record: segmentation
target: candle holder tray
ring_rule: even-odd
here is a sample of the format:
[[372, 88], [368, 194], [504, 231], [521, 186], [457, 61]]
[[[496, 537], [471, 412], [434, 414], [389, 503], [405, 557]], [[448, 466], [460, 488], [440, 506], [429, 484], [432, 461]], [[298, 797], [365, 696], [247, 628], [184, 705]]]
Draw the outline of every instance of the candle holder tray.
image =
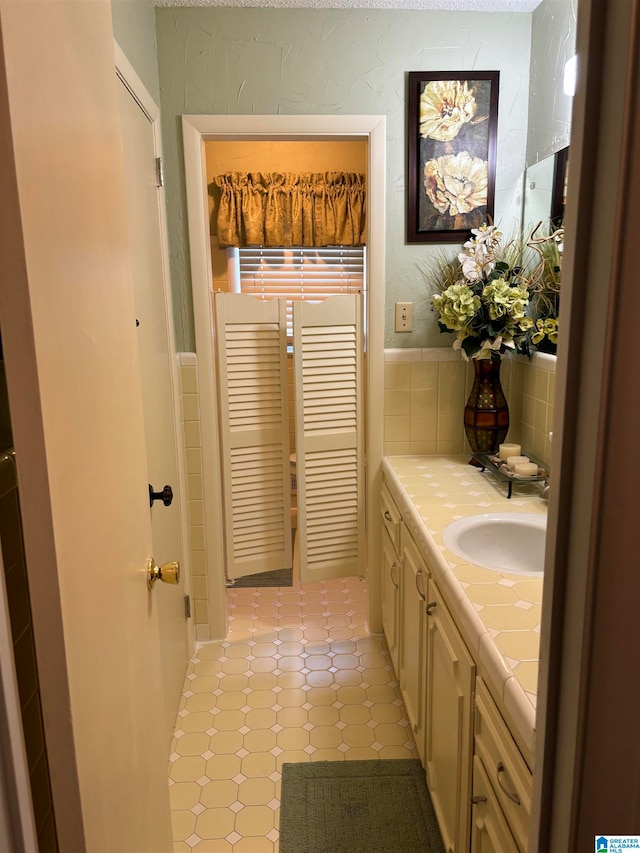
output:
[[514, 473], [506, 473], [504, 460], [500, 460], [497, 453], [482, 453], [478, 452], [473, 454], [472, 463], [480, 467], [481, 472], [488, 471], [493, 478], [500, 482], [508, 485], [507, 495], [507, 499], [512, 498], [512, 493], [513, 485], [534, 483], [537, 482], [548, 482], [549, 478], [549, 474], [542, 462], [529, 454], [523, 454], [527, 455], [530, 461], [538, 465], [539, 474], [530, 476], [517, 475]]

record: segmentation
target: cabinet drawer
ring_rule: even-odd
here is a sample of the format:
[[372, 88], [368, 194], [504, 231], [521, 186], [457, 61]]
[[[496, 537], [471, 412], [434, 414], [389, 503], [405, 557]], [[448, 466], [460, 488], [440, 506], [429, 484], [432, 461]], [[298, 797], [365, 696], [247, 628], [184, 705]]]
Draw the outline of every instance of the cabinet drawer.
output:
[[497, 798], [518, 846], [519, 850], [526, 852], [530, 821], [532, 784], [532, 776], [484, 682], [479, 678], [476, 683], [475, 742], [475, 754], [481, 759]]
[[474, 755], [473, 770], [473, 810], [472, 817], [471, 850], [475, 853], [518, 853], [518, 849], [494, 794], [493, 789], [482, 763], [478, 757]]
[[397, 553], [400, 554], [400, 529], [401, 515], [386, 485], [383, 485], [381, 496], [381, 511], [384, 524], [388, 532], [393, 545]]

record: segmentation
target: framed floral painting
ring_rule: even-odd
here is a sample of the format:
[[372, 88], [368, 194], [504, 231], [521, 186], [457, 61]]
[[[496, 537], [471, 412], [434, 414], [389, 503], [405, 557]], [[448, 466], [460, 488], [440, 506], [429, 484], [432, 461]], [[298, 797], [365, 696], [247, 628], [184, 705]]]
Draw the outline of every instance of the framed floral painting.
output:
[[458, 242], [470, 229], [478, 227], [494, 215], [495, 174], [499, 78], [499, 71], [410, 72], [408, 99], [408, 148], [407, 243], [433, 242], [437, 243]]

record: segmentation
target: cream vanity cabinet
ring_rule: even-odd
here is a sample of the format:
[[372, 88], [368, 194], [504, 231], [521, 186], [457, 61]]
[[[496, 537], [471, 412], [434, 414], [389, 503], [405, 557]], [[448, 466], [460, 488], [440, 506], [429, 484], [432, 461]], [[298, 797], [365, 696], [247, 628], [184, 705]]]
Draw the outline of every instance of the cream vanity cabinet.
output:
[[384, 523], [383, 541], [382, 620], [385, 633], [420, 757], [425, 768], [428, 785], [446, 852], [453, 853], [526, 853], [529, 827], [532, 780], [531, 774], [482, 677], [476, 677], [476, 665], [438, 587], [438, 582], [412, 537], [386, 484], [382, 492], [381, 511]]
[[531, 811], [532, 776], [482, 678], [478, 678], [476, 684], [475, 717], [472, 835], [471, 853], [493, 851], [497, 853], [526, 853]]
[[384, 485], [381, 500], [381, 511], [383, 520], [382, 569], [382, 623], [395, 672], [399, 673], [399, 623], [401, 570], [400, 547], [400, 532], [401, 516], [386, 486]]
[[426, 768], [428, 785], [444, 844], [447, 853], [468, 853], [470, 840], [471, 769], [473, 745], [472, 703], [476, 668], [439, 590], [433, 579], [429, 584], [426, 612], [426, 640], [427, 654], [425, 692], [426, 714]]
[[425, 608], [429, 577], [425, 562], [409, 532], [403, 522], [401, 529], [401, 605], [399, 625], [401, 654], [400, 658], [399, 681], [408, 717], [421, 761], [425, 765], [425, 724], [426, 650], [425, 625], [426, 619]]

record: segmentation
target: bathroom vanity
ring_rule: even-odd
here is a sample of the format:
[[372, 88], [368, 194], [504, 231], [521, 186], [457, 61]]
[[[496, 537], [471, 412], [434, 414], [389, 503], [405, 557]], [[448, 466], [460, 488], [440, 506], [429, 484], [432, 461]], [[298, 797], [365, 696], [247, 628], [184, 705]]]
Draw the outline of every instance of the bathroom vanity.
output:
[[425, 768], [429, 788], [447, 853], [505, 853], [527, 850], [535, 740], [535, 718], [542, 574], [522, 575], [484, 568], [444, 547], [443, 532], [455, 519], [483, 514], [512, 513], [545, 517], [546, 509], [537, 485], [523, 485], [509, 501], [498, 483], [468, 463], [468, 457], [385, 457], [381, 510], [383, 523], [382, 622], [421, 760]]

